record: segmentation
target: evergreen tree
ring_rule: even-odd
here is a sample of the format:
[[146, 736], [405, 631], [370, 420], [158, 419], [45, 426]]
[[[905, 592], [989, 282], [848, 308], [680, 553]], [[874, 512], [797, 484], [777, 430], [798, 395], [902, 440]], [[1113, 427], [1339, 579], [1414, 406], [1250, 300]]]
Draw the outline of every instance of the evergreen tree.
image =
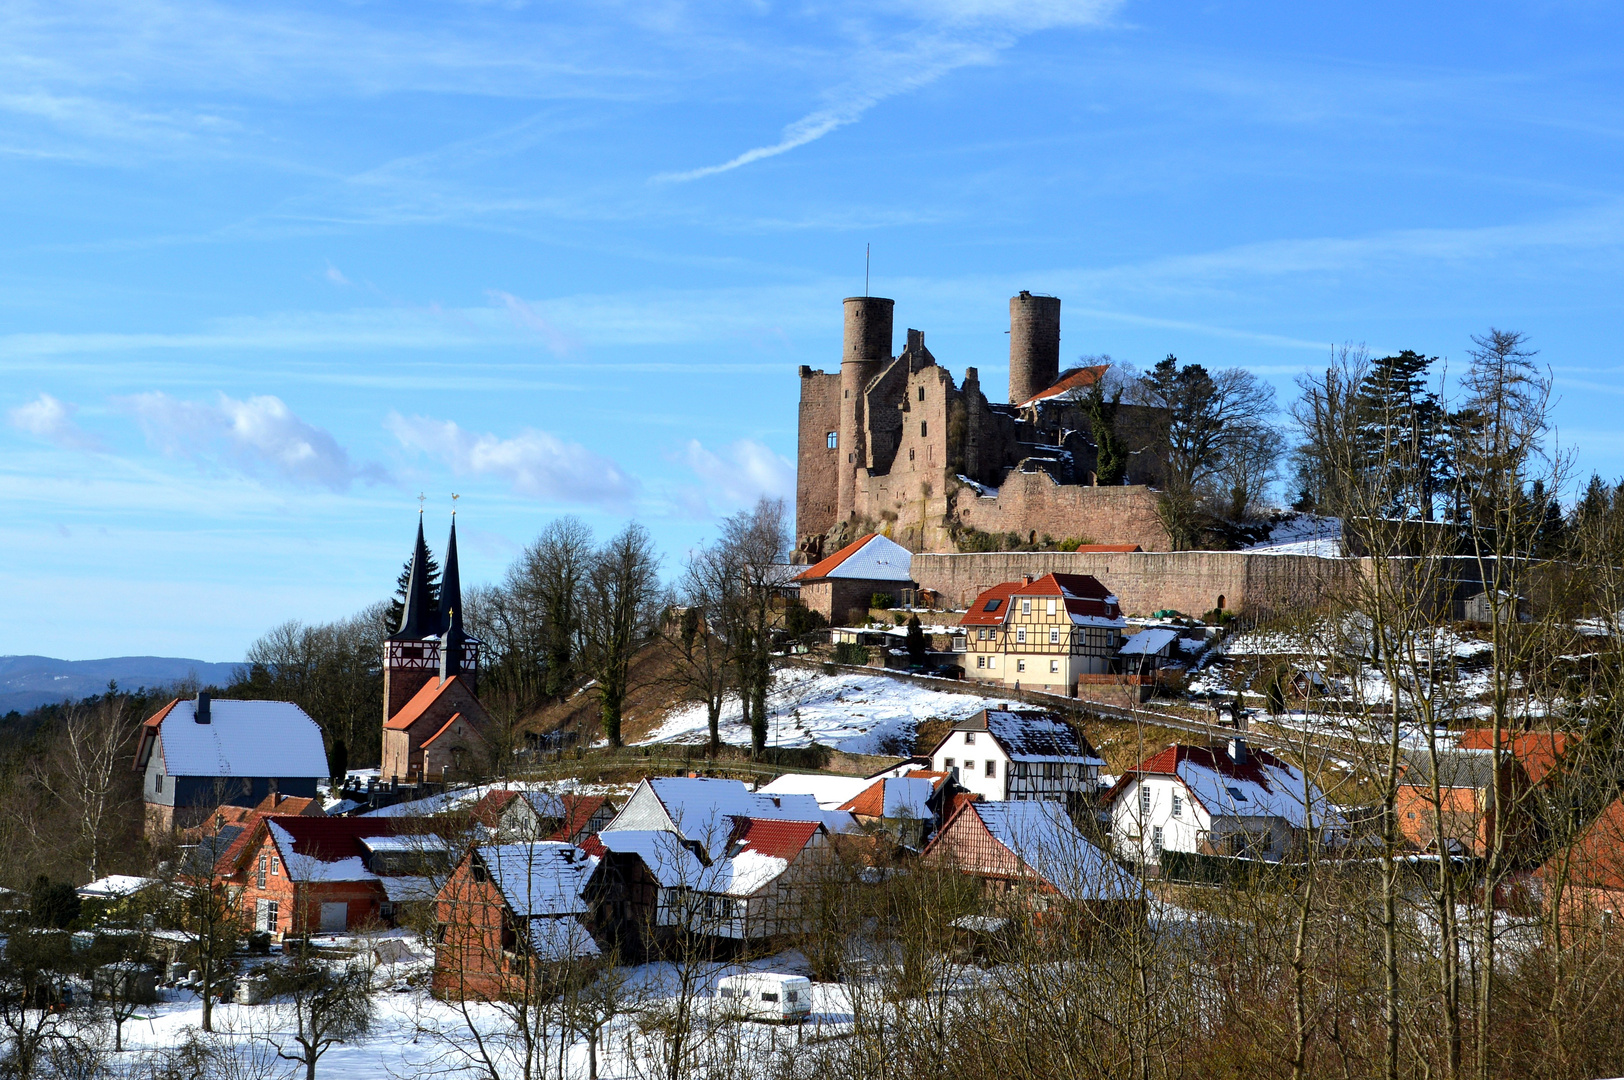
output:
[[921, 624], [917, 615], [911, 615], [907, 623], [905, 643], [911, 665], [924, 666], [928, 657], [928, 644], [923, 634]]
[[1119, 388], [1108, 400], [1105, 395], [1102, 381], [1097, 380], [1088, 390], [1084, 403], [1091, 421], [1092, 437], [1096, 447], [1096, 479], [1099, 486], [1115, 486], [1121, 484], [1125, 476], [1128, 454], [1115, 429], [1116, 418], [1122, 394]]
[[[411, 559], [407, 558], [397, 579], [397, 589], [390, 602], [386, 617], [386, 633], [393, 633], [399, 628], [411, 575]], [[439, 610], [438, 595], [441, 569], [431, 550], [426, 561], [428, 590], [430, 599], [428, 615], [432, 626], [438, 624]]]
[[1386, 514], [1399, 519], [1435, 520], [1437, 497], [1447, 489], [1451, 478], [1448, 418], [1436, 392], [1429, 389], [1427, 375], [1437, 358], [1407, 350], [1375, 360], [1358, 389], [1359, 449], [1372, 483], [1386, 495]]

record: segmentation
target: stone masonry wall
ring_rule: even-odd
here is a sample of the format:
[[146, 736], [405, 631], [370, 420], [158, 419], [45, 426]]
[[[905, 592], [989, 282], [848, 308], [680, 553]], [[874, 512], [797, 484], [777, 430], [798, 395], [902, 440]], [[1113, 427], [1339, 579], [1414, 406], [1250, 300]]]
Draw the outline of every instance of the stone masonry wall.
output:
[[943, 606], [964, 609], [980, 591], [1005, 581], [1056, 572], [1093, 575], [1117, 595], [1124, 613], [1142, 615], [1168, 608], [1198, 616], [1214, 608], [1222, 597], [1224, 608], [1250, 614], [1315, 604], [1357, 571], [1360, 560], [1291, 555], [1200, 551], [1190, 552], [1100, 553], [1034, 552], [971, 554], [914, 554], [911, 574], [921, 587], [941, 594]]
[[1006, 477], [995, 498], [978, 496], [972, 488], [961, 488], [954, 498], [951, 511], [957, 524], [990, 533], [1016, 532], [1025, 537], [1049, 535], [1056, 540], [1080, 539], [1099, 544], [1138, 544], [1147, 551], [1166, 551], [1171, 544], [1156, 512], [1156, 493], [1143, 486], [1098, 487], [1057, 483], [1047, 472], [1012, 472]]
[[828, 374], [804, 366], [800, 369], [801, 393], [799, 410], [798, 461], [796, 509], [796, 539], [826, 533], [835, 524], [838, 472], [845, 447], [828, 448], [827, 434], [839, 428], [840, 379], [838, 373]]

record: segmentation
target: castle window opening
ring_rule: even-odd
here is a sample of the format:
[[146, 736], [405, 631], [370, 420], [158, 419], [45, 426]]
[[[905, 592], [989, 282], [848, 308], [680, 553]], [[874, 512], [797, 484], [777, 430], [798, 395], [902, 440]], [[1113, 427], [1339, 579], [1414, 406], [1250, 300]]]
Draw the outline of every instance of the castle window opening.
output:
[[918, 389], [918, 400], [922, 402], [925, 400], [925, 387], [921, 385]]
[[834, 449], [838, 447], [838, 431], [829, 431], [826, 436], [827, 444], [827, 448]]
[[1220, 594], [1217, 599], [1216, 609], [1220, 611], [1224, 610], [1225, 606], [1225, 595]]
[[926, 437], [927, 433], [927, 421], [921, 421], [920, 428], [921, 438]]
[[915, 450], [912, 448], [910, 448], [909, 453], [909, 460], [912, 461], [915, 459]]

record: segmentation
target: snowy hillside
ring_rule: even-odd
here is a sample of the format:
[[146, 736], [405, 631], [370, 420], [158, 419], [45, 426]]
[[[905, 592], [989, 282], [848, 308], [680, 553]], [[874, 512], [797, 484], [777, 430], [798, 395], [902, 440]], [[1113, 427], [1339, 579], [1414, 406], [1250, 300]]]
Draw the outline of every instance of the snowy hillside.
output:
[[1342, 523], [1340, 519], [1309, 514], [1294, 514], [1275, 524], [1268, 539], [1244, 549], [1248, 552], [1270, 554], [1314, 555], [1325, 557], [1338, 557], [1342, 555]]
[[[917, 722], [930, 719], [959, 720], [1004, 699], [934, 690], [910, 680], [877, 675], [842, 674], [830, 675], [793, 667], [778, 673], [768, 704], [770, 719], [768, 745], [796, 747], [817, 743], [854, 754], [909, 753]], [[704, 706], [692, 705], [672, 712], [645, 742], [700, 742], [707, 736], [707, 718]], [[733, 698], [723, 709], [720, 730], [722, 741], [737, 745], [749, 745], [749, 734], [739, 702]]]

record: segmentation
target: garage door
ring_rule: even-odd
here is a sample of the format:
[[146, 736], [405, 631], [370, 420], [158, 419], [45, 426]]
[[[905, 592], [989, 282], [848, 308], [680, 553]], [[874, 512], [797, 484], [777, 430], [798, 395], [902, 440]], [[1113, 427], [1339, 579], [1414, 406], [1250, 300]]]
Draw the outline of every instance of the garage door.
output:
[[320, 911], [320, 929], [324, 932], [343, 932], [347, 926], [347, 904], [343, 902], [322, 903]]

